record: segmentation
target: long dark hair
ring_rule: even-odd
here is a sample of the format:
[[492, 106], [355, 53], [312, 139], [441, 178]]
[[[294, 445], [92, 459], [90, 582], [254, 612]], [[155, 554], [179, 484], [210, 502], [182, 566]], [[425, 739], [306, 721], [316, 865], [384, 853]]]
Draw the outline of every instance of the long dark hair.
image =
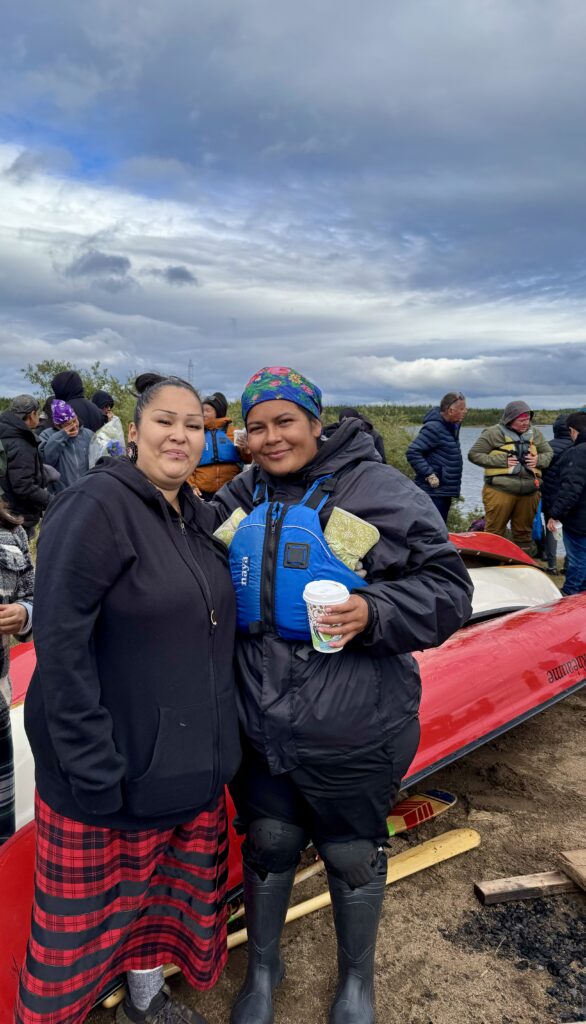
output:
[[0, 497], [0, 528], [6, 529], [12, 531], [22, 524], [23, 521], [21, 517], [12, 513], [4, 501]]

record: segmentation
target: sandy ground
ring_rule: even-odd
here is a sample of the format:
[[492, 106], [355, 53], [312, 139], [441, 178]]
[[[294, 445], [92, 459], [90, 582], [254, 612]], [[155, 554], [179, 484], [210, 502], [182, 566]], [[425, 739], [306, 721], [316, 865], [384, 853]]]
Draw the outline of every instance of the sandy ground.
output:
[[[470, 826], [481, 834], [481, 847], [387, 888], [377, 952], [377, 1019], [380, 1024], [541, 1024], [586, 1019], [586, 995], [574, 979], [584, 968], [584, 950], [575, 953], [569, 993], [557, 1000], [547, 993], [555, 979], [547, 968], [508, 948], [506, 923], [501, 937], [488, 934], [499, 910], [481, 907], [473, 893], [473, 881], [555, 869], [560, 851], [586, 847], [586, 756], [583, 748], [586, 723], [586, 689], [433, 776], [423, 785], [449, 790], [458, 796], [458, 806], [442, 817], [392, 841], [391, 855], [453, 827]], [[335, 985], [335, 939], [329, 907], [286, 927], [283, 942], [288, 974], [276, 997], [275, 1024], [324, 1023]], [[194, 994], [180, 977], [171, 980], [172, 988], [212, 1024], [228, 1024], [230, 1007], [245, 970], [246, 946], [231, 952], [228, 967], [214, 991]], [[567, 933], [578, 935], [586, 920], [586, 894], [548, 897], [547, 931], [549, 940]], [[322, 875], [296, 889], [295, 902], [317, 894], [326, 887]], [[514, 905], [521, 910], [520, 920], [540, 928], [536, 901]], [[468, 922], [480, 936], [486, 931], [486, 941], [463, 943], [456, 933]], [[108, 1024], [114, 1011], [94, 1010], [90, 1024]]]

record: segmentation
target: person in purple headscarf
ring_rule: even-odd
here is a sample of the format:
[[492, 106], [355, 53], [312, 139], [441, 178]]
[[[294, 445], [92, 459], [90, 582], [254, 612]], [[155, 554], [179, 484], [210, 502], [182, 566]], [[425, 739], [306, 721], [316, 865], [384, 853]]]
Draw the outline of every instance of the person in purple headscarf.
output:
[[89, 446], [94, 433], [87, 428], [81, 426], [73, 408], [63, 400], [53, 399], [51, 403], [51, 416], [54, 426], [43, 431], [40, 435], [40, 456], [44, 463], [59, 471], [59, 479], [49, 483], [49, 489], [54, 493], [58, 493], [79, 479], [89, 469]]

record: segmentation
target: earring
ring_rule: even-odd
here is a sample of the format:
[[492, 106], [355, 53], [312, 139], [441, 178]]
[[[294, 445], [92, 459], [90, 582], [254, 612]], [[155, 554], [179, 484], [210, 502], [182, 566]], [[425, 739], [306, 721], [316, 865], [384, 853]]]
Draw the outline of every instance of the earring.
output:
[[131, 441], [127, 443], [126, 452], [127, 458], [133, 463], [137, 463], [138, 453], [138, 447], [135, 441]]

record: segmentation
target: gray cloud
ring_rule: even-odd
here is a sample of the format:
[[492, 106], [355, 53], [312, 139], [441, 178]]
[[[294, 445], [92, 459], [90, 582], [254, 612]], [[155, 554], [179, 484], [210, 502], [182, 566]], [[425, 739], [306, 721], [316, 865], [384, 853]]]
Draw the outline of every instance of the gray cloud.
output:
[[92, 278], [105, 276], [124, 277], [131, 270], [131, 263], [127, 256], [110, 255], [94, 249], [90, 249], [76, 257], [65, 269], [66, 275], [70, 277], [88, 277]]
[[67, 173], [73, 169], [74, 161], [72, 155], [62, 148], [50, 147], [38, 151], [27, 149], [20, 152], [9, 166], [2, 172], [2, 176], [19, 184], [24, 184], [37, 174], [48, 171], [53, 171], [59, 173]]
[[179, 286], [194, 286], [198, 284], [198, 279], [185, 265], [170, 265], [162, 269], [158, 268], [153, 268], [148, 271], [149, 274], [163, 279], [169, 284]]

